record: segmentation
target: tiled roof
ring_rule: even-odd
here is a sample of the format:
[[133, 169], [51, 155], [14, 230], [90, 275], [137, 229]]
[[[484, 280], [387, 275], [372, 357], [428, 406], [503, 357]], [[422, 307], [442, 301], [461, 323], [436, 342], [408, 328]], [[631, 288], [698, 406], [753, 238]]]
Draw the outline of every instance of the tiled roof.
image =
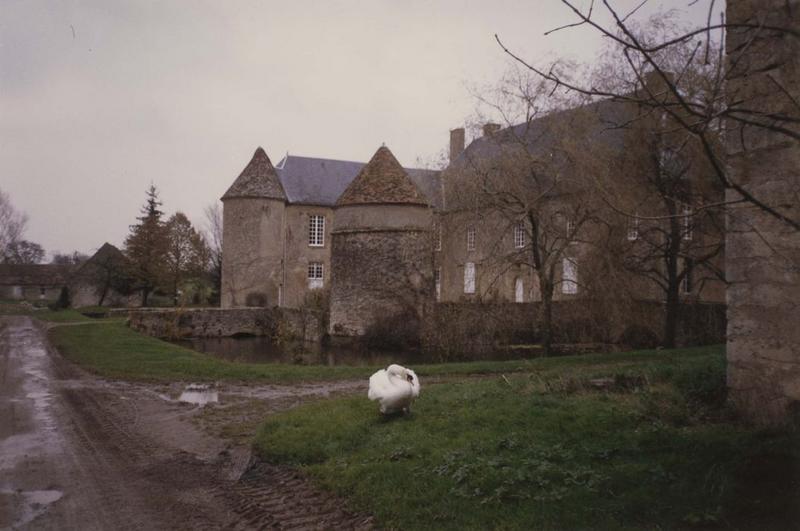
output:
[[248, 197], [285, 200], [286, 196], [274, 167], [264, 150], [260, 146], [255, 152], [251, 160], [230, 188], [223, 195], [222, 199]]
[[106, 242], [99, 248], [97, 252], [78, 267], [73, 276], [73, 280], [79, 277], [86, 277], [96, 275], [98, 268], [107, 268], [110, 266], [123, 266], [127, 263], [127, 259], [122, 252], [118, 248], [111, 244]]
[[[348, 161], [288, 155], [275, 167], [289, 203], [333, 206], [366, 164], [362, 162]], [[405, 168], [406, 172], [425, 196], [428, 204], [437, 207], [441, 207], [440, 171]]]
[[74, 266], [55, 264], [0, 264], [0, 285], [37, 286], [55, 286], [64, 285]]
[[427, 205], [428, 201], [405, 170], [387, 147], [382, 146], [376, 152], [371, 159], [361, 170], [337, 201], [337, 206], [343, 205], [388, 203], [397, 204], [412, 204]]

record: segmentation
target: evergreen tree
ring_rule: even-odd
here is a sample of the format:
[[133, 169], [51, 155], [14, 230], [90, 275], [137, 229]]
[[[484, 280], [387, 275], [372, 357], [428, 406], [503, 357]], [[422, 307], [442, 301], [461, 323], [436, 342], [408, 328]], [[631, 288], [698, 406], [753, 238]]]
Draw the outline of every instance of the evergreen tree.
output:
[[163, 204], [159, 201], [156, 187], [152, 183], [147, 192], [147, 200], [141, 211], [142, 215], [138, 217], [139, 223], [130, 227], [130, 233], [125, 241], [125, 253], [130, 262], [131, 276], [135, 281], [136, 288], [142, 292], [142, 305], [146, 307], [150, 295], [160, 284], [164, 277], [166, 266], [165, 259], [168, 243], [166, 227], [162, 220], [163, 212], [158, 208]]

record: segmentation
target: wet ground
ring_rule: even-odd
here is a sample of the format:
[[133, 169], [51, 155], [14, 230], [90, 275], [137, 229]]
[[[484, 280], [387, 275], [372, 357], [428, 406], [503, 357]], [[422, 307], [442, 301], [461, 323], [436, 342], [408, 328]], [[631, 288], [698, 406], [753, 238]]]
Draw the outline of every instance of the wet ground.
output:
[[199, 385], [188, 382], [165, 385], [138, 384], [103, 380], [88, 374], [66, 361], [48, 344], [43, 326], [27, 317], [0, 317], [0, 529], [246, 529], [269, 528], [300, 529], [360, 529], [372, 527], [371, 518], [346, 511], [341, 500], [315, 488], [298, 471], [261, 462], [250, 454], [248, 443], [257, 424], [266, 414], [291, 408], [305, 401], [334, 394], [364, 391], [365, 382], [286, 386]]

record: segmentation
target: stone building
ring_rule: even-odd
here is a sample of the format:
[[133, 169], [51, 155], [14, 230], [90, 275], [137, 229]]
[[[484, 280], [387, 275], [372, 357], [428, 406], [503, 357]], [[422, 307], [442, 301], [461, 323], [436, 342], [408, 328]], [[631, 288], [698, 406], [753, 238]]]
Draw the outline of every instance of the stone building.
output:
[[371, 322], [378, 316], [389, 319], [417, 320], [423, 318], [425, 307], [433, 298], [432, 208], [426, 197], [386, 147], [381, 147], [348, 186], [335, 205], [331, 255], [333, 283], [331, 287], [330, 310], [330, 329], [334, 335], [363, 335]]
[[67, 284], [69, 290], [71, 305], [77, 308], [89, 306], [105, 306], [109, 307], [132, 306], [141, 304], [141, 295], [132, 291], [134, 281], [128, 274], [128, 260], [118, 248], [106, 242], [99, 248], [97, 252], [75, 269]]
[[[364, 168], [367, 182], [375, 182], [377, 174], [393, 166], [394, 158], [386, 147], [379, 149], [374, 164], [366, 168], [365, 163], [288, 155], [274, 167], [263, 148], [258, 148], [248, 164], [223, 197], [223, 252], [221, 304], [223, 308], [254, 306], [300, 307], [310, 294], [329, 291], [331, 286], [333, 230], [342, 229], [342, 240], [347, 227], [354, 228], [353, 224], [369, 222], [371, 214], [381, 205], [393, 214], [408, 209], [414, 210], [435, 208], [441, 201], [437, 171], [402, 168], [402, 178], [412, 184], [417, 195], [415, 208], [405, 206], [399, 210], [392, 197], [382, 204], [379, 197], [357, 193], [354, 199], [363, 201], [362, 205], [337, 203]], [[340, 210], [344, 219], [338, 226], [336, 219]]]
[[58, 299], [61, 289], [65, 285], [74, 267], [68, 265], [48, 264], [0, 264], [0, 299], [52, 302]]
[[[330, 333], [346, 335], [362, 335], [377, 317], [405, 316], [404, 320], [421, 320], [437, 302], [534, 302], [541, 299], [539, 272], [531, 258], [534, 233], [525, 209], [499, 208], [487, 198], [502, 195], [486, 183], [511, 183], [525, 203], [534, 194], [548, 220], [552, 246], [546, 266], [553, 271], [554, 300], [566, 300], [591, 296], [610, 301], [625, 295], [642, 300], [662, 300], [664, 296], [640, 278], [618, 272], [619, 258], [643, 244], [647, 221], [632, 227], [630, 218], [607, 216], [601, 223], [586, 207], [593, 199], [586, 176], [603, 173], [608, 180], [615, 181], [620, 195], [641, 188], [625, 155], [629, 134], [608, 124], [628, 119], [609, 101], [552, 114], [508, 129], [488, 123], [482, 135], [465, 147], [465, 129], [457, 128], [450, 132], [450, 164], [442, 171], [403, 168], [386, 147], [380, 148], [368, 164], [288, 155], [275, 166], [261, 147], [222, 198], [224, 206], [222, 304], [224, 308], [252, 306], [302, 307], [312, 293], [330, 293]], [[701, 266], [681, 277], [680, 301], [722, 302], [725, 285], [718, 279], [696, 282], [704, 273]], [[720, 231], [698, 225], [683, 232], [683, 248], [722, 238]], [[642, 193], [635, 206], [650, 215], [658, 211]], [[534, 170], [543, 176], [538, 191], [523, 180]], [[615, 242], [613, 247], [595, 245], [601, 238]], [[591, 152], [591, 156], [573, 157], [567, 151]], [[603, 278], [605, 292], [589, 280]], [[688, 215], [679, 217], [682, 228], [688, 229]]]
[[[730, 283], [728, 291], [728, 382], [732, 399], [751, 420], [758, 423], [781, 423], [800, 418], [800, 307], [800, 230], [748, 202], [736, 202], [729, 207], [726, 269]], [[748, 109], [763, 114], [749, 125], [733, 121], [729, 124], [728, 161], [731, 180], [779, 214], [800, 224], [800, 147], [797, 124], [800, 96], [800, 5], [797, 0], [728, 0], [726, 21], [740, 26], [727, 30], [726, 48], [730, 69], [727, 79], [728, 99], [733, 102], [743, 102]], [[727, 191], [729, 202], [738, 201], [741, 196], [733, 189]], [[789, 134], [778, 131], [778, 127], [788, 128]], [[783, 31], [766, 30], [765, 27], [787, 29]]]

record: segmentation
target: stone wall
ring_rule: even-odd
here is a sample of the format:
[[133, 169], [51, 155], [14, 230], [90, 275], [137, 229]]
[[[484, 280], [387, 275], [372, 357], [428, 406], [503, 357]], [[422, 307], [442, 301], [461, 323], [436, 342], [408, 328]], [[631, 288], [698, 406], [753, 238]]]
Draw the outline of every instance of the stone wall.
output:
[[[728, 279], [728, 382], [731, 400], [753, 423], [780, 424], [798, 416], [800, 400], [800, 249], [800, 231], [746, 201], [729, 207], [726, 247], [726, 271]], [[734, 28], [727, 31], [726, 47], [729, 67], [727, 90], [730, 102], [742, 101], [747, 108], [768, 113], [798, 117], [800, 94], [800, 28], [800, 0], [728, 0], [727, 19], [730, 24], [752, 23], [752, 28]], [[795, 221], [800, 220], [800, 141], [762, 126], [745, 126], [730, 121], [727, 129], [729, 177], [763, 203]], [[762, 26], [788, 27], [797, 34], [764, 30]], [[741, 199], [737, 191], [729, 190], [728, 201]], [[798, 131], [797, 126], [785, 121], [784, 126]]]
[[255, 198], [233, 198], [224, 200], [223, 215], [224, 221], [221, 302], [223, 308], [262, 306], [266, 307], [278, 305], [281, 297], [282, 275], [284, 220], [285, 205], [282, 200]]
[[324, 331], [321, 314], [315, 312], [275, 307], [276, 308], [249, 308], [227, 309], [208, 308], [196, 309], [158, 309], [112, 310], [111, 314], [127, 314], [130, 327], [148, 335], [165, 339], [173, 339], [193, 337], [226, 337], [243, 334], [272, 337], [278, 340], [301, 340], [317, 343], [321, 342]]
[[[435, 305], [423, 332], [423, 343], [425, 350], [447, 357], [471, 357], [489, 354], [502, 346], [520, 343], [537, 343], [541, 337], [538, 322], [541, 303], [527, 303], [486, 304], [466, 303], [444, 303]], [[663, 339], [664, 304], [651, 302], [628, 303], [624, 312], [598, 312], [583, 300], [555, 301], [553, 305], [554, 342], [566, 344], [593, 343], [622, 345], [635, 348], [656, 347]], [[677, 336], [678, 347], [721, 343], [725, 341], [725, 306], [721, 304], [682, 304], [680, 309]]]
[[430, 230], [402, 230], [398, 231], [370, 231], [333, 233], [332, 267], [334, 281], [331, 289], [330, 330], [331, 335], [363, 335], [378, 318], [390, 318], [401, 317], [421, 320], [425, 304], [433, 298], [433, 281]]

